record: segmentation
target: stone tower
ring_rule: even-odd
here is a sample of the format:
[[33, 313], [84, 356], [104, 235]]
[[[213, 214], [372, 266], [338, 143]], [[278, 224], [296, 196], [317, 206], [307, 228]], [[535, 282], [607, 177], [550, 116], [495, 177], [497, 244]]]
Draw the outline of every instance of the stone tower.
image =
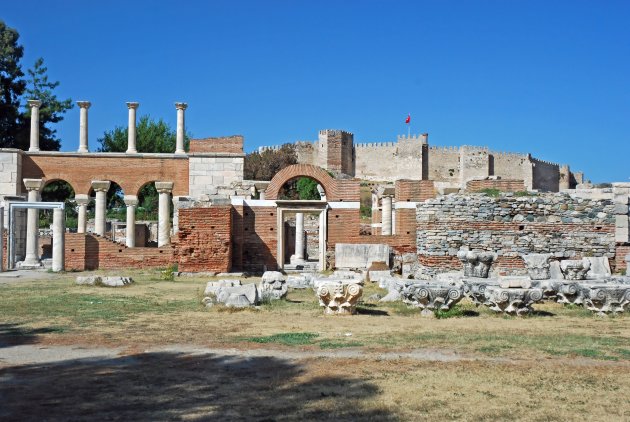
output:
[[353, 134], [342, 130], [332, 130], [328, 129], [319, 131], [317, 165], [336, 174], [343, 173], [354, 177], [355, 171], [355, 159], [353, 143]]

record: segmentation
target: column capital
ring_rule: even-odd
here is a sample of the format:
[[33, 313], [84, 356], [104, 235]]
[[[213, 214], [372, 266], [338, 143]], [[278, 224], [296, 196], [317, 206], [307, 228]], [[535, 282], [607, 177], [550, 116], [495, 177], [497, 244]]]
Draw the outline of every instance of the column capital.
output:
[[86, 194], [75, 194], [75, 196], [74, 200], [77, 204], [78, 205], [83, 206], [81, 205], [86, 205], [88, 204], [90, 199], [88, 195]]
[[138, 204], [138, 197], [135, 195], [124, 195], [124, 197], [123, 199], [126, 206], [137, 206]]
[[39, 192], [43, 186], [43, 179], [38, 179], [25, 178], [23, 181], [25, 186], [28, 191], [35, 191]]
[[111, 183], [110, 181], [93, 181], [92, 180], [91, 185], [95, 192], [103, 191], [106, 192], [109, 190]]
[[173, 188], [174, 182], [156, 181], [155, 184], [156, 190], [160, 193], [171, 193]]
[[137, 109], [139, 106], [139, 102], [126, 102], [127, 107], [130, 109]]
[[183, 102], [175, 102], [175, 105], [176, 109], [181, 110], [186, 110], [188, 106], [188, 104]]
[[76, 104], [81, 108], [89, 109], [91, 105], [91, 102], [87, 101], [76, 101]]
[[32, 99], [27, 101], [28, 105], [32, 108], [38, 108], [42, 105], [42, 101], [34, 99]]

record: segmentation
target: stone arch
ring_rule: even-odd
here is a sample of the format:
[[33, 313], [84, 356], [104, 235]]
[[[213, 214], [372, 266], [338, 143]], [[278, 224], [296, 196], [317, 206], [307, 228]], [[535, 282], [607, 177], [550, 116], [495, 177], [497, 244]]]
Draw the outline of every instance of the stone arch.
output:
[[284, 168], [273, 177], [265, 192], [265, 199], [277, 200], [281, 188], [289, 181], [298, 177], [310, 177], [319, 183], [324, 190], [326, 197], [330, 200], [336, 196], [335, 179], [329, 175], [327, 171], [320, 167], [307, 164], [296, 164]]
[[47, 178], [43, 180], [42, 192], [45, 188], [52, 183], [57, 182], [63, 182], [67, 184], [72, 190], [72, 198], [76, 197], [76, 195], [81, 192], [77, 192], [77, 187], [73, 184], [71, 180], [66, 180], [65, 178], [61, 177], [50, 177], [52, 178]]

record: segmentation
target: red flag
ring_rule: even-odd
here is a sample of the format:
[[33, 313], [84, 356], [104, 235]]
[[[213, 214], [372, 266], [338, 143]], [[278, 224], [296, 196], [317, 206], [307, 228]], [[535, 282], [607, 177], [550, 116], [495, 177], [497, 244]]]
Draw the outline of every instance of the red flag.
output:
[[410, 115], [409, 113], [406, 119], [405, 118], [405, 123], [408, 124], [409, 124], [411, 119]]

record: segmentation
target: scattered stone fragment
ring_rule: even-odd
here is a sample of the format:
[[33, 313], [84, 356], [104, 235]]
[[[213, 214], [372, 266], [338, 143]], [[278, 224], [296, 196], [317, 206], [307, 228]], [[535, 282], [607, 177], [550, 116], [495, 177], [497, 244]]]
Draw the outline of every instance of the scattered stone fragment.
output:
[[106, 287], [121, 287], [129, 285], [134, 282], [132, 278], [128, 277], [116, 276], [78, 276], [76, 280], [76, 285], [88, 285]]

